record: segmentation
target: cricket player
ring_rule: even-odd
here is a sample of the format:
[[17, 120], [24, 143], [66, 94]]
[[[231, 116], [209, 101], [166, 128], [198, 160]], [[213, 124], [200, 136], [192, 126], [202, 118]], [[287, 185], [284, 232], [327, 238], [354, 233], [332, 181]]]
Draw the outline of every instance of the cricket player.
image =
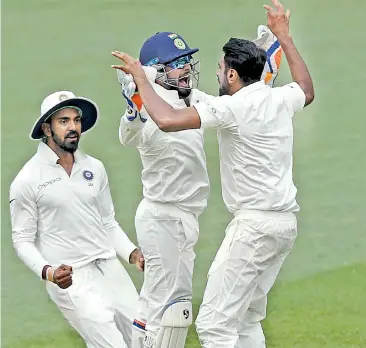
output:
[[293, 115], [312, 102], [314, 95], [312, 80], [307, 68], [296, 48], [289, 33], [289, 14], [277, 0], [273, 0], [274, 8], [267, 6], [268, 26], [280, 43], [289, 63], [293, 82], [282, 87], [272, 88], [260, 80], [266, 61], [266, 53], [252, 42], [241, 39], [230, 39], [223, 48], [224, 53], [219, 63], [217, 74], [220, 86], [219, 96], [182, 109], [174, 109], [156, 94], [138, 61], [126, 54], [113, 53], [126, 64], [114, 67], [128, 74], [132, 74], [144, 107], [160, 129], [166, 132], [173, 132], [185, 129], [202, 129], [212, 127], [218, 129], [218, 135], [223, 199], [229, 211], [233, 213], [233, 219], [228, 225], [223, 242], [209, 271], [207, 285], [196, 323], [197, 331], [203, 348], [265, 347], [265, 340], [261, 325], [266, 313], [267, 295], [273, 284], [286, 257], [293, 247], [297, 234], [297, 223], [295, 214], [299, 209], [296, 199], [296, 190], [292, 179]]
[[[206, 207], [209, 190], [209, 182], [203, 145], [203, 129], [199, 129], [173, 133], [165, 133], [161, 131], [147, 113], [136, 90], [132, 76], [124, 74], [122, 70], [117, 70], [119, 81], [122, 87], [122, 93], [127, 102], [127, 108], [120, 121], [119, 136], [122, 145], [136, 147], [140, 154], [143, 166], [142, 178], [144, 198], [136, 211], [136, 229], [138, 240], [146, 261], [144, 283], [140, 294], [138, 315], [134, 322], [133, 347], [163, 347], [184, 347], [188, 328], [192, 321], [192, 278], [195, 255], [194, 248], [198, 238], [199, 229], [198, 218]], [[140, 52], [140, 62], [145, 66], [154, 66], [149, 79], [155, 92], [175, 109], [182, 109], [196, 100], [208, 97], [197, 89], [199, 79], [198, 62], [192, 57], [199, 49], [190, 49], [186, 42], [180, 35], [169, 32], [160, 32], [146, 40]], [[266, 26], [259, 26], [256, 44], [268, 49], [272, 48], [269, 58], [276, 59], [263, 76], [267, 83], [272, 84], [279, 68], [281, 51], [277, 40]]]
[[46, 97], [41, 106], [41, 115], [34, 125], [30, 137], [35, 140], [41, 139], [37, 153], [25, 164], [12, 183], [10, 189], [10, 204], [13, 244], [20, 259], [41, 279], [45, 282], [49, 296], [69, 323], [83, 338], [88, 348], [122, 348], [131, 347], [132, 324], [137, 304], [138, 295], [134, 285], [128, 274], [118, 259], [117, 255], [142, 271], [144, 264], [141, 252], [129, 239], [115, 219], [115, 214], [106, 171], [102, 162], [82, 152], [78, 147], [81, 134], [86, 132], [94, 126], [98, 118], [99, 112], [97, 105], [91, 100], [81, 97], [76, 97], [71, 91], [58, 91]]
[[[194, 247], [197, 242], [199, 233], [199, 217], [206, 207], [209, 193], [209, 183], [204, 146], [203, 130], [199, 129], [171, 134], [160, 130], [141, 105], [131, 76], [127, 76], [121, 71], [118, 77], [122, 87], [122, 94], [127, 100], [127, 108], [120, 121], [119, 138], [123, 145], [137, 148], [141, 157], [143, 168], [142, 174], [143, 198], [136, 211], [135, 224], [138, 242], [145, 259], [144, 281], [140, 294], [138, 308], [133, 326], [133, 348], [152, 347], [177, 347], [174, 342], [178, 340], [183, 348], [189, 326], [192, 322], [192, 279], [195, 256]], [[199, 77], [198, 62], [193, 57], [198, 48], [190, 48], [182, 36], [169, 32], [160, 32], [147, 39], [140, 50], [140, 62], [146, 66], [154, 66], [160, 71], [149, 78], [154, 89], [168, 104], [177, 109], [182, 109], [189, 105], [192, 87], [197, 86]]]

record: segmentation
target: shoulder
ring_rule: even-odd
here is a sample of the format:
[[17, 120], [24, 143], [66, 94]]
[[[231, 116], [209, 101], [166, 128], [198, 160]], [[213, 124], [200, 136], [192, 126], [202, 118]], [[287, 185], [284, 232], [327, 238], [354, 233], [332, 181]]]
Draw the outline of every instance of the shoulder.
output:
[[86, 168], [87, 170], [87, 167], [94, 170], [95, 171], [101, 171], [105, 172], [105, 168], [104, 163], [100, 160], [92, 156], [85, 154], [84, 165]]
[[40, 165], [42, 164], [38, 161], [38, 157], [36, 153], [33, 157], [26, 162], [17, 174], [11, 184], [10, 187], [11, 190], [24, 188], [29, 187], [35, 182], [38, 175], [37, 175], [40, 171], [41, 170]]

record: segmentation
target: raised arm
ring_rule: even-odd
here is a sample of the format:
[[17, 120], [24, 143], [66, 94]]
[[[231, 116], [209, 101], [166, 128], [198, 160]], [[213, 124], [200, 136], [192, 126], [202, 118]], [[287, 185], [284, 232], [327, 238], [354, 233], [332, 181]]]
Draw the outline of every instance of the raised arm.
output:
[[140, 96], [143, 101], [143, 105], [150, 116], [160, 129], [166, 132], [171, 132], [190, 129], [200, 128], [201, 124], [200, 118], [195, 108], [191, 107], [182, 109], [175, 109], [163, 100], [154, 90], [148, 79], [149, 71], [148, 67], [142, 68], [141, 63], [137, 60], [126, 54], [116, 51], [111, 54], [119, 59], [126, 64], [124, 65], [112, 65], [113, 68], [123, 71], [128, 74], [132, 74]]
[[125, 146], [137, 147], [147, 141], [148, 135], [145, 129], [145, 124], [148, 117], [146, 110], [144, 110], [140, 96], [136, 92], [136, 87], [131, 75], [127, 75], [121, 70], [117, 70], [117, 77], [121, 87], [121, 93], [126, 103], [126, 109], [124, 115], [121, 117], [119, 129], [119, 141]]
[[268, 26], [277, 38], [281, 45], [289, 65], [293, 81], [297, 83], [303, 91], [305, 95], [305, 106], [309, 105], [314, 100], [314, 89], [312, 79], [308, 69], [303, 59], [297, 49], [289, 32], [289, 23], [290, 13], [288, 10], [285, 14], [284, 6], [277, 0], [272, 0], [274, 8], [264, 4], [264, 7], [267, 11]]

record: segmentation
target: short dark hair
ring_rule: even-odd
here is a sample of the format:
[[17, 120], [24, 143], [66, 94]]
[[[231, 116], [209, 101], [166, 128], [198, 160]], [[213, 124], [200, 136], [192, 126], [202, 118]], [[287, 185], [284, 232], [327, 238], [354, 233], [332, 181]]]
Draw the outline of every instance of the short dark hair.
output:
[[262, 49], [258, 47], [253, 42], [243, 39], [231, 38], [223, 47], [225, 65], [226, 69], [232, 69], [236, 70], [242, 82], [246, 85], [260, 81], [266, 61], [266, 52]]

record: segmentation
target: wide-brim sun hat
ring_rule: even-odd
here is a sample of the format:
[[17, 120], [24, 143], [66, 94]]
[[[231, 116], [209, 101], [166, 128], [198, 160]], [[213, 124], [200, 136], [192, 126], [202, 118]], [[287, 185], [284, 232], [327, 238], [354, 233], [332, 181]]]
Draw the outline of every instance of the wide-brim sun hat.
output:
[[99, 109], [95, 102], [89, 99], [82, 97], [78, 97], [73, 93], [69, 91], [58, 91], [47, 96], [43, 101], [41, 105], [41, 115], [33, 126], [29, 137], [33, 140], [41, 139], [44, 135], [42, 128], [42, 124], [46, 122], [54, 113], [61, 109], [69, 107], [78, 109], [81, 114], [81, 131], [84, 133], [91, 129], [96, 123], [99, 117]]

